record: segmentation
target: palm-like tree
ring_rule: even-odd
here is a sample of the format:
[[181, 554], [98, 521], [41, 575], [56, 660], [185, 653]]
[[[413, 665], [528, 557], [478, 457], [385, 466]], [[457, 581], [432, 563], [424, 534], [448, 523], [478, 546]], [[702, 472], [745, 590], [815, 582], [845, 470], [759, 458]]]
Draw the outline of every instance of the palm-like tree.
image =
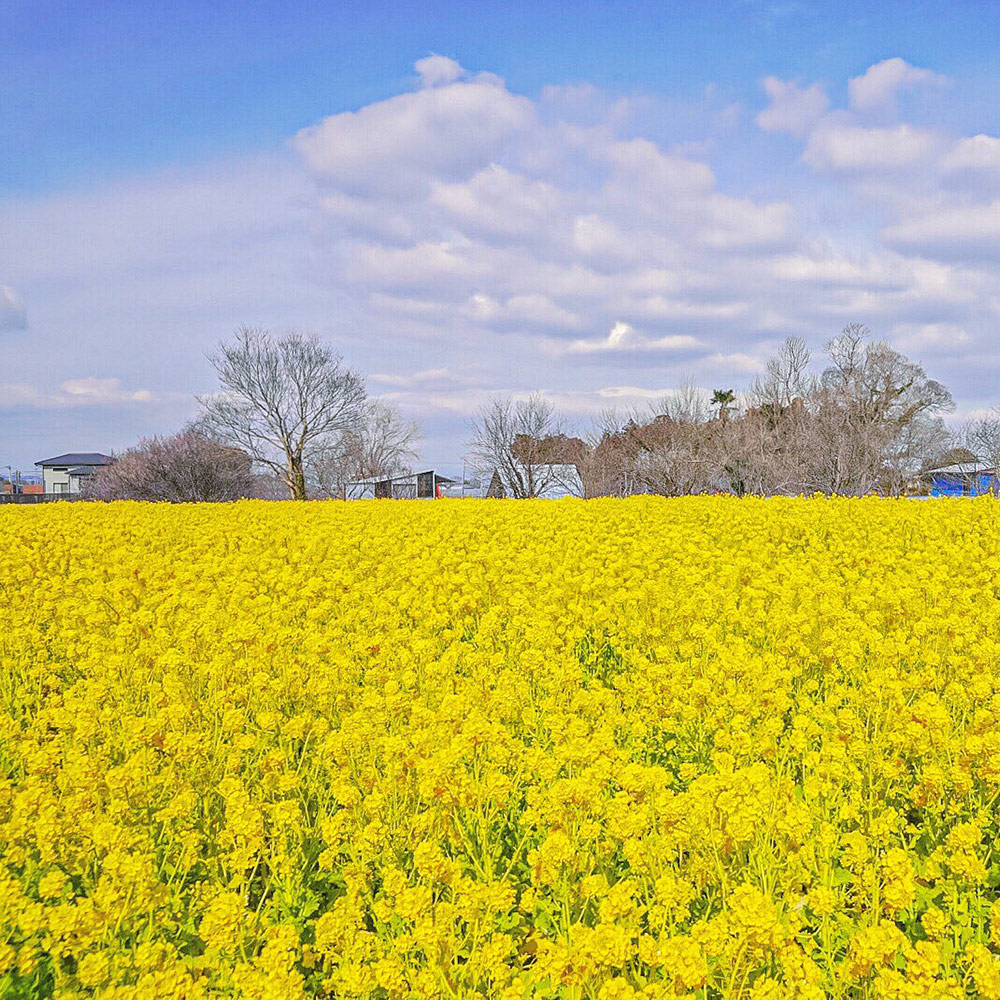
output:
[[735, 392], [731, 389], [715, 389], [711, 399], [711, 405], [719, 407], [720, 418], [724, 420], [728, 418], [730, 408], [735, 401]]

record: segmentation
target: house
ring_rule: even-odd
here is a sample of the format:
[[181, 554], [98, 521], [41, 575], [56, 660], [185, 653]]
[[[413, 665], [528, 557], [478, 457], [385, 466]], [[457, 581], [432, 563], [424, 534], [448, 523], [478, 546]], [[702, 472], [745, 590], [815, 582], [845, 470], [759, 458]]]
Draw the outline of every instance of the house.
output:
[[79, 494], [86, 479], [101, 468], [111, 464], [114, 459], [101, 453], [68, 453], [39, 461], [34, 464], [42, 469], [44, 494]]
[[373, 477], [360, 479], [347, 483], [345, 489], [345, 500], [365, 499], [426, 499], [441, 498], [444, 488], [452, 484], [454, 480], [437, 474], [432, 470], [406, 474], [394, 477]]
[[517, 487], [510, 480], [511, 473], [496, 467], [492, 473], [486, 494], [487, 498], [498, 498], [515, 497], [522, 494], [530, 481], [535, 498], [553, 499], [570, 496], [581, 497], [585, 496], [585, 488], [577, 465], [569, 463], [561, 464], [538, 464], [522, 466], [519, 471], [521, 482]]
[[979, 496], [997, 491], [998, 481], [996, 470], [975, 462], [961, 462], [929, 470], [923, 476], [930, 479], [930, 496]]

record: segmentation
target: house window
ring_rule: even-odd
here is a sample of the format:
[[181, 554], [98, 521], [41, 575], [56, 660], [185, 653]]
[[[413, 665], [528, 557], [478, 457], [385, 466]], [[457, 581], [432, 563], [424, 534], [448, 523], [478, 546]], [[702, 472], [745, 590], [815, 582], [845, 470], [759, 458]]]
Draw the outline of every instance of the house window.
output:
[[69, 492], [69, 484], [67, 483], [60, 482], [54, 484], [54, 492], [60, 494]]

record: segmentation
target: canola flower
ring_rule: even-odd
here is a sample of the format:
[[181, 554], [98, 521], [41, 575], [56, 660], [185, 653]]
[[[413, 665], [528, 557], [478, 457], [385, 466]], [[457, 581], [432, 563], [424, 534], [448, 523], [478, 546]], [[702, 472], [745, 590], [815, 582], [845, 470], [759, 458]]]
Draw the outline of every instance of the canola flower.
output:
[[223, 505], [68, 504], [0, 509], [0, 997], [201, 998], [561, 998], [565, 1000], [1000, 997], [1000, 502], [703, 498], [669, 500], [262, 503]]

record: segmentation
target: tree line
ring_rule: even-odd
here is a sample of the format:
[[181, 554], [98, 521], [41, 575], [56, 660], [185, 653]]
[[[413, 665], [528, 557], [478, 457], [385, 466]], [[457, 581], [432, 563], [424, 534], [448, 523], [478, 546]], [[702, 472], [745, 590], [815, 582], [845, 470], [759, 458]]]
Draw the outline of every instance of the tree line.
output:
[[[827, 342], [817, 360], [801, 338], [789, 337], [745, 391], [722, 387], [709, 394], [688, 382], [644, 410], [603, 412], [588, 433], [576, 434], [542, 393], [522, 399], [496, 395], [472, 419], [469, 459], [483, 481], [496, 476], [506, 496], [526, 498], [544, 495], [571, 469], [575, 491], [591, 496], [651, 493], [672, 496], [699, 493], [897, 495], [913, 490], [926, 470], [957, 461], [1000, 465], [1000, 411], [952, 432], [942, 418], [955, 406], [950, 392], [919, 364], [855, 323]], [[208, 357], [219, 379], [219, 391], [199, 398], [200, 416], [177, 435], [142, 440], [93, 477], [87, 491], [91, 497], [181, 501], [343, 496], [346, 483], [363, 478], [386, 478], [411, 471], [421, 436], [420, 427], [387, 401], [368, 396], [364, 379], [319, 337], [292, 333], [276, 338], [263, 329], [245, 326]]]
[[822, 357], [816, 360], [802, 338], [789, 337], [742, 394], [729, 387], [709, 394], [688, 382], [644, 410], [604, 412], [589, 435], [573, 435], [552, 404], [539, 394], [521, 401], [498, 397], [481, 410], [474, 424], [473, 451], [480, 463], [501, 470], [507, 496], [541, 496], [568, 466], [578, 471], [583, 493], [589, 497], [649, 493], [670, 496], [719, 492], [766, 495], [783, 494], [898, 495], [922, 489], [929, 469], [957, 462], [1000, 463], [1000, 413], [950, 431], [942, 417], [955, 406], [948, 388], [928, 376], [922, 365], [872, 335], [866, 327], [853, 323], [825, 344]]

